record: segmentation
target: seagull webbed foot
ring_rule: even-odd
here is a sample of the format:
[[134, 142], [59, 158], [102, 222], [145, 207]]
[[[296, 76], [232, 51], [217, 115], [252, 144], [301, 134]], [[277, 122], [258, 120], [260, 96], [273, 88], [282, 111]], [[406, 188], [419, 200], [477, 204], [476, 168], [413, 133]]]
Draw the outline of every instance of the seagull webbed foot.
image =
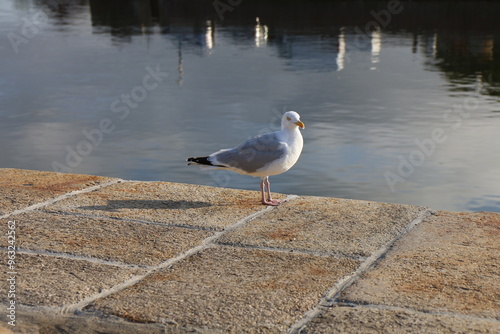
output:
[[262, 204], [272, 206], [277, 206], [284, 202], [285, 201], [280, 200], [272, 199], [270, 200], [264, 200], [263, 199]]

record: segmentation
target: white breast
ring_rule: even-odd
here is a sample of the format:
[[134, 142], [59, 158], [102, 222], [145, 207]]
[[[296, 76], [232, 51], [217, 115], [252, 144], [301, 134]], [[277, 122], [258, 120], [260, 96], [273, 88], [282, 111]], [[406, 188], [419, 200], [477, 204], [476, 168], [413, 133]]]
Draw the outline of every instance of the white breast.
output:
[[252, 176], [256, 176], [261, 177], [281, 174], [291, 168], [298, 160], [302, 151], [303, 145], [303, 139], [301, 134], [298, 128], [293, 131], [284, 131], [280, 134], [282, 141], [286, 143], [288, 147], [286, 154], [284, 154], [282, 158], [276, 160], [253, 173], [252, 172]]

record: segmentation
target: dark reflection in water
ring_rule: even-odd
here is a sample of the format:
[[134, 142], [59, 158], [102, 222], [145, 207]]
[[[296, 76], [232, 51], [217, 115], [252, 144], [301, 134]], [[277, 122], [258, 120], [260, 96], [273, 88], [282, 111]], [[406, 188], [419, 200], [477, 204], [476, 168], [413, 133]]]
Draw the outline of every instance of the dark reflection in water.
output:
[[241, 1], [58, 1], [3, 1], [0, 34], [6, 36], [0, 50], [0, 90], [1, 140], [6, 143], [0, 150], [1, 166], [105, 175], [129, 179], [162, 180], [255, 189], [257, 180], [221, 171], [206, 173], [184, 166], [184, 158], [231, 146], [256, 133], [277, 130], [279, 115], [285, 110], [297, 110], [306, 124], [304, 153], [298, 163], [290, 172], [273, 178], [273, 191], [306, 195], [331, 196], [426, 205], [436, 209], [500, 211], [500, 159], [496, 143], [499, 139], [500, 25], [500, 3], [492, 1]]

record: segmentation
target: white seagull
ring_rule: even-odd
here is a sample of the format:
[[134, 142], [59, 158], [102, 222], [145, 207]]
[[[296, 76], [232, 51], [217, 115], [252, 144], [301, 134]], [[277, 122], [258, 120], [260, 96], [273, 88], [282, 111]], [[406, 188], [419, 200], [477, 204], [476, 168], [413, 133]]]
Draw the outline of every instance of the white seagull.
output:
[[244, 175], [248, 175], [261, 178], [260, 186], [262, 197], [262, 203], [265, 205], [278, 206], [282, 201], [272, 199], [270, 189], [269, 175], [277, 175], [287, 171], [296, 163], [301, 153], [303, 146], [303, 140], [299, 127], [304, 129], [305, 125], [300, 119], [300, 115], [294, 111], [288, 111], [283, 115], [281, 123], [281, 130], [271, 133], [264, 134], [250, 139], [233, 148], [220, 150], [204, 157], [192, 157], [187, 159], [189, 165], [195, 164], [202, 165], [211, 169], [224, 169], [233, 171]]

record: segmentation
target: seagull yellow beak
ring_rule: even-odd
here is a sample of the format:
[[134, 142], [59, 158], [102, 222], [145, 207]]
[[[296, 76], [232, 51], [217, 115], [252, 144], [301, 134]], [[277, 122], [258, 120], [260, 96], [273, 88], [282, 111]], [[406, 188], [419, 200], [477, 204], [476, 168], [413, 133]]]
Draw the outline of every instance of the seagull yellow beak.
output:
[[298, 121], [293, 124], [295, 124], [301, 128], [304, 129], [305, 127], [304, 123], [300, 121]]

